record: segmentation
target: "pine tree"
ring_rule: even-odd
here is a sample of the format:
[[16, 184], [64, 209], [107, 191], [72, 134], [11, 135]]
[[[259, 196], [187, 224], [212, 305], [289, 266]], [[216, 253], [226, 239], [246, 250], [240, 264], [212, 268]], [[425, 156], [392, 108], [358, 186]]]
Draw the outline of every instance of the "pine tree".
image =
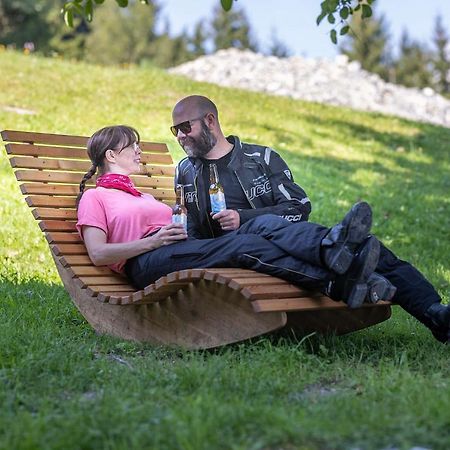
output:
[[391, 61], [390, 50], [388, 46], [389, 38], [388, 27], [384, 16], [380, 15], [379, 17], [373, 16], [369, 18], [362, 19], [360, 15], [353, 15], [350, 24], [350, 32], [346, 37], [343, 44], [340, 48], [341, 53], [347, 55], [350, 60], [360, 62], [362, 68], [368, 71], [379, 75], [387, 81], [390, 77], [390, 69]]
[[394, 67], [395, 73], [395, 83], [410, 87], [415, 87], [422, 88], [433, 85], [432, 80], [432, 75], [430, 65], [431, 61], [431, 57], [425, 46], [418, 42], [411, 39], [407, 31], [404, 30], [401, 37], [400, 48], [400, 55], [396, 62]]
[[207, 53], [206, 52], [205, 43], [207, 39], [207, 33], [204, 29], [203, 21], [199, 21], [195, 26], [192, 36], [188, 40], [188, 47], [191, 54], [194, 59]]
[[433, 34], [433, 42], [436, 48], [436, 52], [433, 58], [433, 65], [436, 78], [436, 90], [443, 94], [450, 94], [450, 39], [442, 22], [442, 17], [438, 15], [435, 21], [435, 26]]
[[285, 58], [289, 56], [290, 56], [291, 52], [289, 48], [279, 39], [275, 31], [276, 30], [272, 30], [271, 35], [271, 41], [269, 49], [268, 54], [274, 56], [281, 58]]
[[213, 14], [214, 14], [211, 24], [212, 34], [212, 39], [215, 51], [221, 49], [225, 49], [231, 47], [241, 49], [249, 49], [256, 52], [258, 46], [256, 41], [253, 37], [250, 28], [250, 24], [243, 10], [237, 8], [227, 12], [223, 10], [219, 5], [214, 10]]

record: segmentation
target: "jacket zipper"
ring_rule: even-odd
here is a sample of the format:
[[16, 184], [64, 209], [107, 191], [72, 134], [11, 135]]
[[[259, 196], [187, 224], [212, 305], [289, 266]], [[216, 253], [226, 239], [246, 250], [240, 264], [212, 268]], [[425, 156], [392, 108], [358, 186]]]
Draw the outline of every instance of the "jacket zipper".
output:
[[[194, 181], [194, 185], [196, 193], [196, 204], [199, 212], [201, 211], [199, 203], [199, 195], [198, 184], [197, 182], [198, 178], [197, 174], [195, 174]], [[215, 236], [210, 223], [209, 220], [208, 214], [206, 208], [205, 210], [206, 222], [207, 222], [210, 233], [212, 237], [216, 237]]]
[[242, 183], [238, 175], [236, 170], [233, 170], [233, 171], [237, 178], [242, 190], [243, 190], [244, 194], [246, 197], [248, 201], [252, 208], [252, 209], [256, 209], [255, 205], [254, 204], [250, 198], [248, 196], [247, 192], [244, 188]]

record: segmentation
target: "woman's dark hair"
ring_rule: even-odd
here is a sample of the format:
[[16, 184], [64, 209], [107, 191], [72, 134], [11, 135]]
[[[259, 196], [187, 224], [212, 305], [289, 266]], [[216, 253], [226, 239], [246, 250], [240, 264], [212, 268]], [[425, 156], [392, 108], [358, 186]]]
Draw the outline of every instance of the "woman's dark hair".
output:
[[106, 151], [110, 149], [120, 152], [125, 148], [136, 142], [136, 143], [140, 143], [140, 136], [136, 129], [123, 125], [116, 125], [103, 128], [95, 132], [89, 139], [87, 143], [87, 152], [92, 164], [91, 168], [89, 170], [83, 177], [79, 187], [79, 193], [77, 199], [77, 206], [84, 192], [86, 182], [97, 172], [97, 168], [101, 174], [104, 169], [104, 160]]

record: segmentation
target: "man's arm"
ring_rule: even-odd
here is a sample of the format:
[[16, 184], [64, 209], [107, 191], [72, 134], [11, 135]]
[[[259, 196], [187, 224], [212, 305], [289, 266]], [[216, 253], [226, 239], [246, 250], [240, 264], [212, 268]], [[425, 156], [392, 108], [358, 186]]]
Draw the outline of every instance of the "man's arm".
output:
[[263, 214], [275, 214], [283, 217], [292, 222], [307, 221], [311, 210], [311, 204], [305, 191], [298, 185], [294, 181], [292, 173], [285, 162], [275, 151], [271, 151], [270, 156], [269, 163], [265, 165], [266, 171], [272, 191], [272, 197], [273, 205], [256, 209], [238, 210], [241, 224], [253, 218]]

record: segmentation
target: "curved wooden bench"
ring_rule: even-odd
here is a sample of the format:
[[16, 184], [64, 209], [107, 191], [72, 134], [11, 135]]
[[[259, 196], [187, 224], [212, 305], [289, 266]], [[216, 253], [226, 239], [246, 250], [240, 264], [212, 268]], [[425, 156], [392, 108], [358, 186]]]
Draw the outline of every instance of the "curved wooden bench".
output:
[[[75, 202], [81, 177], [91, 167], [85, 150], [87, 137], [12, 131], [6, 130], [1, 133], [11, 164], [26, 200], [46, 237], [59, 274], [74, 303], [96, 331], [128, 339], [164, 344], [179, 345], [188, 348], [209, 348], [239, 341], [275, 330], [287, 325], [304, 333], [317, 332], [347, 333], [378, 323], [389, 318], [391, 312], [389, 303], [381, 303], [351, 310], [342, 302], [336, 302], [318, 293], [309, 292], [278, 278], [244, 269], [194, 269], [170, 273], [142, 290], [137, 290], [122, 276], [105, 267], [94, 266], [76, 229], [76, 213]], [[143, 171], [132, 178], [138, 188], [169, 204], [174, 203], [173, 180], [174, 170], [172, 158], [165, 144], [141, 142]], [[93, 188], [93, 180], [86, 187]]]

